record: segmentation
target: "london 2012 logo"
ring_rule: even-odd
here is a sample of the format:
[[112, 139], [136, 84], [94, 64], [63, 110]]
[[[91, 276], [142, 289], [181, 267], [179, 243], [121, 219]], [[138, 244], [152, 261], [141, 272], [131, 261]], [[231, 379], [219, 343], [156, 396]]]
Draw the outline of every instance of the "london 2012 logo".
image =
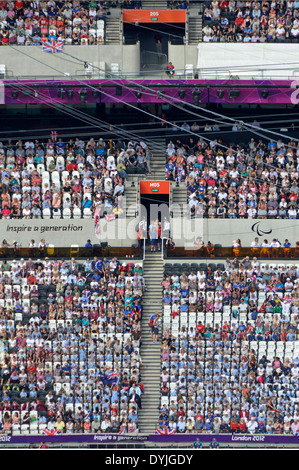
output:
[[298, 104], [299, 104], [299, 82], [298, 80], [294, 80], [291, 84], [291, 89], [295, 89], [294, 90], [291, 94], [290, 100], [291, 98], [291, 103], [295, 105]]
[[251, 228], [252, 231], [257, 233], [257, 235], [261, 236], [270, 234], [272, 233], [272, 229], [268, 230], [261, 230], [259, 226], [260, 222], [257, 222], [253, 224]]

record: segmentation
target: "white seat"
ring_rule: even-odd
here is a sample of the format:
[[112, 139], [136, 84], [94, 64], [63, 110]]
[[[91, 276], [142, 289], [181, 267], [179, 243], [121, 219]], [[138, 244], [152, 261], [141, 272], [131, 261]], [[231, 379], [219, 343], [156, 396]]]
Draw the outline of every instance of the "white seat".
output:
[[75, 178], [80, 179], [80, 172], [77, 170], [73, 170], [72, 172], [72, 176], [73, 180]]
[[82, 217], [81, 212], [82, 211], [78, 208], [74, 208], [73, 211], [73, 217], [76, 218], [80, 218]]
[[115, 159], [114, 155], [111, 155], [107, 157], [107, 160], [106, 167], [111, 166], [113, 166], [114, 167], [113, 170], [115, 167]]
[[64, 184], [69, 176], [69, 171], [65, 170], [63, 170], [61, 174], [62, 182]]
[[33, 164], [28, 164], [27, 167], [28, 172], [30, 173], [35, 170], [35, 165]]
[[101, 28], [98, 28], [95, 32], [95, 33], [98, 38], [101, 37], [104, 39], [105, 34], [105, 30]]
[[29, 432], [29, 425], [27, 424], [21, 424], [20, 428], [21, 434], [28, 434]]
[[118, 63], [111, 63], [111, 71], [114, 75], [118, 75], [120, 71], [120, 68]]
[[50, 178], [50, 172], [46, 170], [42, 172], [41, 177], [42, 175], [42, 180], [48, 180], [49, 182]]
[[69, 208], [64, 208], [63, 211], [63, 218], [70, 218], [71, 216], [71, 209]]
[[193, 79], [194, 73], [194, 69], [193, 64], [186, 64], [185, 67], [185, 73], [186, 77], [189, 76], [187, 77], [192, 77]]
[[53, 171], [51, 174], [52, 181], [57, 180], [61, 181], [60, 180], [60, 172], [58, 171]]
[[54, 158], [52, 156], [48, 156], [46, 160], [46, 165], [48, 170], [49, 169], [49, 165], [52, 163], [55, 163]]
[[182, 314], [181, 312], [180, 319], [180, 324], [183, 325], [187, 326], [188, 324], [188, 318], [187, 313], [183, 312]]
[[45, 171], [45, 165], [43, 163], [39, 163], [38, 165], [37, 163], [37, 169], [38, 173], [42, 176], [42, 175]]
[[91, 218], [92, 216], [92, 210], [91, 212], [90, 208], [84, 208], [83, 211], [83, 217], [86, 218]]
[[164, 305], [164, 314], [171, 313], [171, 307], [168, 303], [167, 305]]
[[59, 209], [54, 209], [53, 212], [53, 219], [60, 219], [61, 217], [61, 210]]
[[51, 212], [49, 208], [45, 208], [44, 210], [43, 208], [42, 215], [43, 213], [43, 218], [48, 219], [52, 218], [51, 217]]
[[49, 319], [49, 321], [48, 322], [50, 331], [54, 329], [56, 329], [57, 325], [56, 320], [54, 319]]
[[65, 166], [65, 160], [63, 156], [58, 156], [56, 160], [57, 162], [57, 164]]
[[97, 19], [96, 25], [97, 23], [97, 28], [99, 29], [103, 29], [105, 28], [105, 24], [104, 20], [100, 19], [98, 21]]

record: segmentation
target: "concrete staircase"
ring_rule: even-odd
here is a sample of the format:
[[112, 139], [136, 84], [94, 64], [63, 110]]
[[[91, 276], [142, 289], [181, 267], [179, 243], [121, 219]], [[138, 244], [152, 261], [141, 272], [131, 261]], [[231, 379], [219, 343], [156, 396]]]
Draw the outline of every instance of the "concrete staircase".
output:
[[117, 10], [112, 10], [110, 15], [106, 17], [105, 38], [105, 44], [121, 44], [122, 42], [122, 19], [121, 12], [118, 8]]
[[[125, 184], [126, 207], [126, 217], [135, 217], [138, 210], [138, 185], [135, 178], [131, 177], [131, 174]], [[134, 185], [131, 184], [134, 183]]]
[[184, 230], [188, 230], [188, 226], [186, 229], [187, 205], [187, 189], [182, 181], [178, 186], [176, 182], [171, 182], [171, 191], [172, 199], [171, 198], [170, 212], [171, 236], [176, 245], [180, 246], [184, 246], [185, 243]]
[[197, 44], [202, 41], [202, 16], [197, 14], [191, 15], [193, 14], [190, 14], [188, 22], [188, 44]]
[[139, 210], [139, 202], [140, 204], [139, 195], [139, 182], [142, 180], [160, 180], [164, 181], [165, 177], [165, 166], [166, 162], [165, 155], [165, 138], [155, 138], [153, 144], [151, 145], [151, 149], [153, 153], [153, 158], [151, 166], [151, 175], [145, 174], [128, 174], [128, 178], [125, 184], [126, 206], [126, 217], [136, 217]]
[[166, 156], [165, 157], [166, 142], [163, 137], [158, 137], [154, 139], [151, 149], [153, 153], [153, 159], [151, 163], [151, 175], [147, 175], [145, 179], [158, 180], [164, 180], [165, 176]]
[[167, 0], [142, 0], [142, 9], [145, 10], [151, 10], [158, 9], [156, 10], [166, 9], [168, 8], [167, 4]]
[[161, 256], [161, 252], [152, 253], [147, 251], [143, 266], [143, 275], [145, 283], [145, 291], [143, 295], [142, 339], [142, 345], [140, 350], [143, 366], [141, 374], [141, 378], [145, 388], [145, 392], [142, 398], [142, 409], [138, 411], [139, 419], [139, 432], [142, 434], [154, 434], [157, 427], [160, 404], [160, 385], [161, 363], [161, 333], [158, 344], [153, 344], [149, 327], [148, 326], [150, 316], [157, 311], [158, 311], [162, 320], [162, 288], [161, 284], [163, 276], [164, 262]]
[[184, 215], [183, 208], [186, 207], [187, 201], [187, 189], [183, 182], [182, 182], [178, 184], [175, 182], [171, 182], [172, 202], [172, 206], [174, 207], [170, 207], [170, 211], [173, 212], [173, 218], [178, 217], [180, 217]]

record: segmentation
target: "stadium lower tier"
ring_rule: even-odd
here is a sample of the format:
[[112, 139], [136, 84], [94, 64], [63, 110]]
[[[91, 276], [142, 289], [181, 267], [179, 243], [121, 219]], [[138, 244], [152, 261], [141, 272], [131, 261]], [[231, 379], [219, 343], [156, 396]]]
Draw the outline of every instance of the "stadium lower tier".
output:
[[135, 433], [138, 429], [138, 411], [141, 404], [142, 386], [140, 374], [140, 343], [142, 308], [142, 264], [120, 262], [115, 258], [108, 260], [95, 258], [91, 260], [47, 260], [34, 262], [30, 259], [3, 263], [0, 272], [0, 318], [1, 339], [0, 350], [1, 368], [0, 391], [0, 429], [8, 434], [42, 434], [100, 432]]
[[[1, 366], [0, 389], [0, 423], [2, 432], [8, 435], [43, 435], [91, 433], [141, 434], [140, 417], [146, 405], [143, 399], [147, 358], [142, 353], [143, 318], [148, 306], [143, 300], [144, 276], [144, 263], [94, 257], [93, 261], [50, 259], [41, 260], [22, 259], [2, 263], [0, 275], [0, 354]], [[229, 433], [298, 435], [299, 411], [298, 369], [299, 357], [298, 324], [298, 271], [296, 265], [269, 264], [247, 259], [240, 265], [217, 268], [217, 263], [195, 272], [190, 268], [186, 276], [187, 261], [178, 269], [178, 263], [173, 263], [173, 272], [168, 266], [161, 281], [161, 292], [155, 287], [154, 295], [161, 295], [161, 367], [155, 373], [160, 393], [156, 408], [157, 416], [156, 433], [161, 434], [212, 434]]]
[[289, 266], [284, 276], [285, 265], [280, 265], [279, 272], [276, 264], [267, 265], [254, 259], [255, 267], [250, 263], [244, 271], [244, 265], [237, 268], [209, 269], [194, 272], [189, 264], [184, 262], [184, 269], [180, 269], [179, 263], [168, 264], [162, 284], [163, 292], [163, 326], [161, 359], [159, 431], [169, 433], [257, 433], [298, 435], [299, 419], [298, 364], [299, 360], [297, 268]]

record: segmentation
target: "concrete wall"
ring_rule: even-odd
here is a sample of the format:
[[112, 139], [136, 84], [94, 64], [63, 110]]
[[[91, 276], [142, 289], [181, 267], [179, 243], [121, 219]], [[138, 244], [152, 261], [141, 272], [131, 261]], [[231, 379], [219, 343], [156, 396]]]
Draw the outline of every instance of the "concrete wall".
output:
[[169, 50], [168, 58], [175, 66], [177, 73], [183, 73], [185, 69], [185, 64], [193, 64], [194, 67], [196, 67], [198, 53], [196, 45], [173, 45], [169, 43], [169, 47], [168, 52]]
[[[173, 62], [177, 71], [184, 72], [186, 64], [190, 64], [199, 69], [199, 78], [228, 78], [230, 74], [245, 78], [259, 79], [264, 78], [274, 78], [299, 79], [299, 65], [297, 65], [298, 45], [290, 43], [282, 44], [243, 44], [221, 43], [200, 43], [196, 45], [173, 45], [169, 43], [169, 60]], [[109, 71], [112, 63], [119, 63], [121, 75], [138, 75], [140, 70], [140, 43], [130, 45], [121, 45], [79, 46], [71, 45], [65, 46], [65, 53], [51, 54], [42, 51], [41, 47], [29, 46], [1, 47], [0, 64], [6, 64], [7, 78], [26, 76], [56, 76], [65, 73], [72, 75], [81, 75], [85, 73], [83, 62], [76, 61], [76, 58], [91, 63], [101, 68], [104, 63]]]
[[[17, 46], [13, 48], [7, 47], [1, 47], [0, 64], [6, 64], [7, 78], [13, 78], [31, 76], [39, 76], [43, 77], [60, 76], [66, 73], [75, 76], [85, 74], [84, 63], [79, 61], [86, 61], [102, 69], [104, 63], [109, 72], [112, 63], [118, 63], [120, 67], [120, 74], [138, 74], [140, 67], [140, 60], [139, 43], [135, 45], [113, 45], [77, 46], [73, 45], [65, 46], [64, 52], [54, 54], [43, 52], [40, 46]], [[97, 75], [101, 72], [95, 71]]]

